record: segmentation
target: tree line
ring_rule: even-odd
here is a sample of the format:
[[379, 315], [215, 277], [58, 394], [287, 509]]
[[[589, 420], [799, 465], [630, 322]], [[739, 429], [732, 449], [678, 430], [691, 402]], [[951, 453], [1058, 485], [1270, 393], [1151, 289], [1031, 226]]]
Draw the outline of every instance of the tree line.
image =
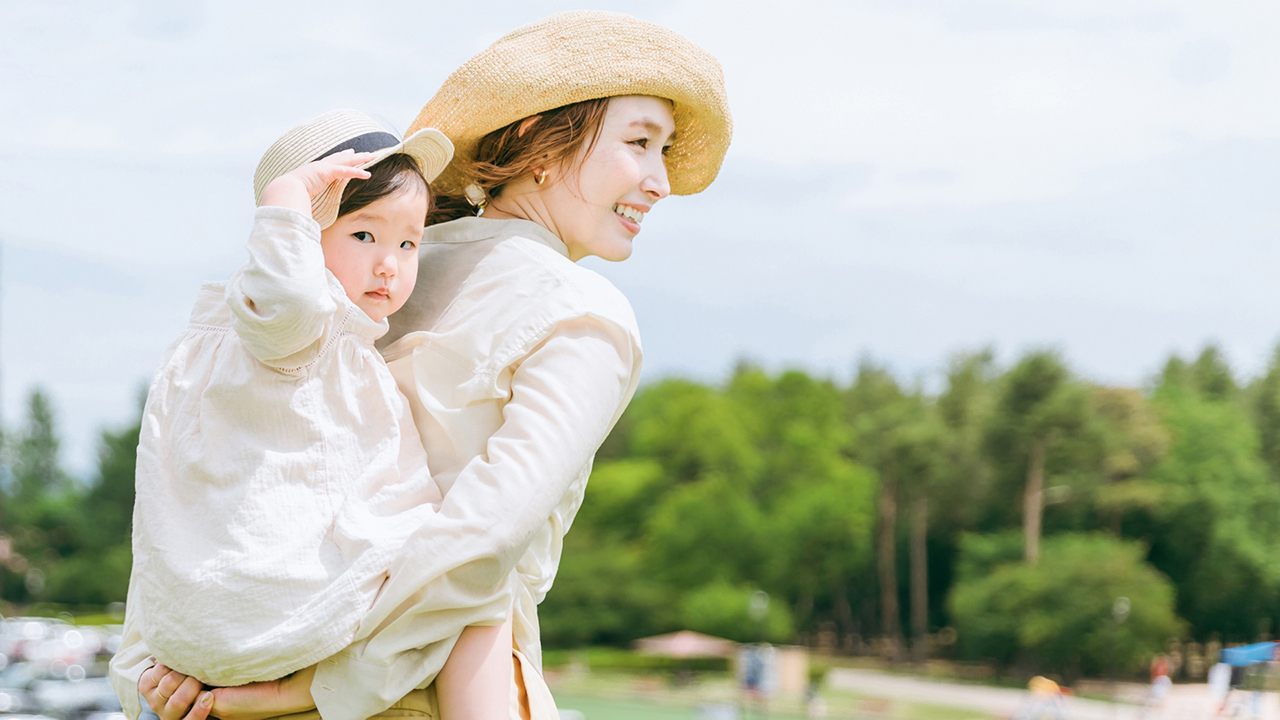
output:
[[[847, 385], [796, 370], [773, 374], [743, 362], [719, 385], [669, 378], [644, 385], [598, 454], [584, 503], [566, 538], [560, 574], [540, 611], [544, 643], [553, 647], [627, 643], [638, 637], [686, 627], [743, 641], [808, 642], [856, 652], [871, 642], [892, 660], [921, 660], [931, 652], [1068, 677], [1138, 669], [1171, 640], [1245, 642], [1271, 637], [1280, 614], [1280, 348], [1262, 377], [1238, 380], [1218, 349], [1210, 345], [1194, 358], [1171, 357], [1144, 388], [1101, 386], [1079, 376], [1053, 351], [1033, 351], [1002, 368], [989, 350], [954, 357], [934, 392], [865, 360]], [[0, 591], [8, 613], [35, 602], [72, 609], [124, 600], [130, 563], [129, 534], [138, 425], [102, 433], [96, 477], [76, 482], [60, 468], [56, 422], [48, 396], [36, 390], [21, 426], [6, 432], [0, 498]]]

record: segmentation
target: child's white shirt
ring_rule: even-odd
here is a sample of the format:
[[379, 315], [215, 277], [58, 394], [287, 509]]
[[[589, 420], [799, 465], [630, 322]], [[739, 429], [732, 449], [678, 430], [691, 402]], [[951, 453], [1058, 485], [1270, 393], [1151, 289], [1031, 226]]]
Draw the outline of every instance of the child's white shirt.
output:
[[259, 208], [249, 242], [250, 260], [224, 285], [203, 286], [185, 333], [169, 348], [152, 383], [143, 417], [138, 457], [129, 614], [142, 620], [141, 635], [154, 656], [165, 665], [214, 685], [234, 685], [277, 678], [331, 656], [351, 642], [406, 538], [442, 499], [427, 469], [427, 458], [405, 400], [373, 342], [388, 330], [352, 303], [335, 277], [325, 269], [318, 224], [307, 215], [283, 208]]

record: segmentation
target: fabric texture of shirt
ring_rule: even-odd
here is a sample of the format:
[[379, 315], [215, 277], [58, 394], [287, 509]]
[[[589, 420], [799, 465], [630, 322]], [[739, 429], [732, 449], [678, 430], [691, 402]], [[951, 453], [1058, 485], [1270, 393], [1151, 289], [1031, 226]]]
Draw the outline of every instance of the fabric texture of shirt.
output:
[[234, 685], [277, 678], [320, 661], [350, 644], [405, 540], [440, 503], [439, 489], [429, 477], [425, 453], [402, 393], [373, 342], [387, 331], [351, 302], [334, 276], [325, 269], [318, 226], [310, 217], [285, 208], [259, 208], [249, 240], [249, 259], [224, 286], [210, 283], [201, 289], [187, 329], [168, 350], [148, 392], [138, 453], [131, 578], [125, 642], [140, 638], [161, 663], [213, 685]]
[[542, 682], [537, 606], [554, 582], [565, 534], [581, 503], [594, 454], [634, 394], [640, 376], [641, 348], [634, 315], [625, 297], [600, 275], [569, 260], [566, 245], [547, 230], [529, 221], [467, 218], [428, 228], [420, 250], [418, 288], [404, 308], [392, 316], [384, 356], [406, 396], [427, 451], [432, 475], [444, 493], [442, 507], [412, 536], [392, 566], [391, 576], [362, 625], [357, 643], [320, 664], [311, 692], [325, 720], [361, 720], [377, 713], [414, 688], [429, 684], [445, 661], [459, 630], [466, 625], [501, 621], [512, 606], [514, 641], [536, 671], [525, 675], [526, 686]]
[[[541, 675], [541, 652], [536, 607], [554, 582], [564, 535], [581, 503], [594, 454], [634, 394], [640, 377], [641, 348], [634, 315], [624, 296], [601, 276], [570, 261], [565, 244], [541, 226], [527, 221], [468, 218], [428, 228], [421, 246], [417, 286], [407, 305], [391, 317], [383, 353], [412, 411], [435, 481], [446, 493], [439, 512], [428, 517], [392, 562], [389, 579], [362, 622], [356, 643], [319, 664], [311, 690], [320, 716], [328, 720], [361, 720], [377, 715], [414, 690], [430, 685], [466, 625], [501, 623], [510, 613], [534, 720], [554, 720], [557, 716]], [[126, 621], [124, 641], [112, 664], [112, 676], [130, 717], [137, 717], [122, 691], [135, 689], [141, 673], [152, 664], [146, 645]]]

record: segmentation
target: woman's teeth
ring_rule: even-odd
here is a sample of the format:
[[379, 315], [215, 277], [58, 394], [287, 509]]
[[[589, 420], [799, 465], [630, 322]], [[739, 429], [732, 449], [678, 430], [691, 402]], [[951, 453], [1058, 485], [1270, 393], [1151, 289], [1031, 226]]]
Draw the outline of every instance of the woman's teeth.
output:
[[638, 224], [642, 223], [645, 213], [629, 206], [618, 204], [613, 205], [613, 211], [622, 217]]

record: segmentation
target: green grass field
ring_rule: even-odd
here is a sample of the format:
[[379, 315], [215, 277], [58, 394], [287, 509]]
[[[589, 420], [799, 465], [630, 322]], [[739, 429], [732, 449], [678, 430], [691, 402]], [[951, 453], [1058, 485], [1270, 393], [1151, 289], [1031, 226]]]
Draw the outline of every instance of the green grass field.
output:
[[[587, 720], [694, 720], [700, 717], [699, 706], [706, 699], [699, 699], [695, 689], [637, 697], [612, 688], [613, 692], [553, 690], [558, 708], [581, 711]], [[850, 719], [865, 720], [989, 720], [990, 716], [976, 712], [921, 703], [885, 703], [839, 692], [830, 692], [826, 694], [828, 702], [828, 717], [834, 720]], [[776, 706], [766, 715], [756, 709], [750, 709], [742, 715], [742, 720], [803, 720], [804, 715], [794, 711], [787, 712]], [[723, 693], [710, 692], [710, 701], [719, 704], [727, 703]]]
[[[562, 709], [570, 709], [582, 712], [587, 720], [691, 720], [698, 717], [697, 706], [669, 705], [637, 700], [606, 699], [555, 693], [556, 703]], [[803, 716], [790, 714], [770, 713], [767, 717], [773, 720], [801, 720]], [[747, 713], [742, 720], [752, 720], [765, 717], [757, 713]]]

